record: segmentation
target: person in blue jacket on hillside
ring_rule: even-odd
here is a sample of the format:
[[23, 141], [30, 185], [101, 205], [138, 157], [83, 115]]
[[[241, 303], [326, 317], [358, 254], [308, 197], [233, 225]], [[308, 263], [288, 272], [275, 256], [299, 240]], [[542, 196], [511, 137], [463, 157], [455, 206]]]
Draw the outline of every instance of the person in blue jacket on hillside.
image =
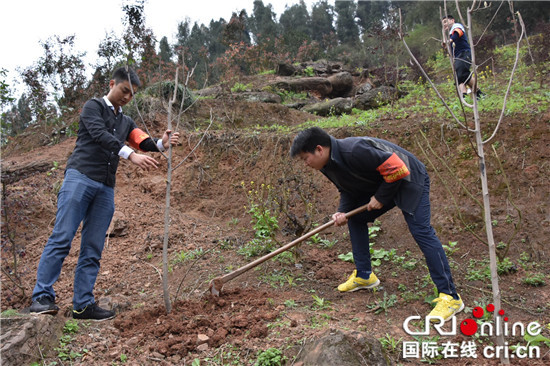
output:
[[122, 107], [131, 101], [135, 92], [140, 85], [139, 77], [132, 68], [122, 67], [115, 71], [109, 83], [110, 92], [101, 99], [92, 99], [86, 102], [80, 115], [79, 128], [75, 148], [67, 162], [63, 184], [58, 194], [57, 213], [53, 231], [46, 244], [37, 269], [37, 279], [32, 296], [31, 313], [46, 314], [56, 314], [59, 309], [55, 304], [55, 292], [53, 286], [59, 277], [64, 259], [69, 253], [72, 241], [82, 222], [80, 251], [74, 277], [73, 318], [99, 321], [113, 318], [116, 312], [100, 308], [95, 302], [93, 291], [99, 269], [106, 234], [114, 212], [114, 190], [116, 174], [120, 156], [145, 170], [158, 167], [158, 162], [150, 156], [137, 153], [134, 149], [145, 151], [163, 151], [178, 142], [179, 134], [167, 130], [161, 139], [153, 139], [140, 129], [130, 117], [123, 114]]
[[[465, 97], [470, 91], [475, 92], [476, 98], [480, 98], [485, 95], [477, 88], [475, 76], [470, 71], [470, 67], [472, 62], [471, 57], [471, 50], [465, 28], [462, 24], [456, 23], [454, 17], [451, 15], [447, 15], [442, 20], [444, 30], [449, 32], [449, 40], [450, 41], [454, 59], [453, 66], [455, 70], [456, 76], [459, 86], [459, 90]], [[470, 88], [469, 90], [466, 85]]]
[[[439, 316], [445, 321], [464, 309], [464, 303], [457, 293], [445, 252], [430, 222], [431, 218], [429, 193], [430, 189], [430, 180], [425, 167], [413, 154], [388, 141], [371, 137], [351, 137], [343, 139], [336, 139], [321, 128], [313, 127], [300, 132], [293, 141], [290, 152], [291, 157], [300, 157], [307, 166], [320, 171], [337, 187], [340, 193], [340, 202], [337, 212], [331, 216], [337, 226], [348, 225], [354, 261], [356, 268], [346, 282], [339, 285], [338, 290], [342, 292], [349, 292], [376, 287], [381, 283], [372, 270], [369, 243], [368, 222], [373, 222], [378, 217], [396, 206], [401, 210], [410, 232], [424, 254], [430, 275], [439, 292], [439, 297], [434, 300], [437, 304], [430, 314], [434, 323]], [[368, 203], [368, 210], [346, 219], [345, 213]]]

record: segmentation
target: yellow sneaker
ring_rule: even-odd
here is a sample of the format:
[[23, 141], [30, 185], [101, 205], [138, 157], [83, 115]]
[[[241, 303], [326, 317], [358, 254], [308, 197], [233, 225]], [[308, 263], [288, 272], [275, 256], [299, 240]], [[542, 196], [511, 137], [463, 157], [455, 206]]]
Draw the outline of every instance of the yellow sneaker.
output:
[[358, 270], [354, 270], [346, 282], [338, 286], [338, 290], [342, 292], [351, 292], [356, 291], [362, 289], [366, 289], [373, 288], [379, 285], [381, 283], [376, 276], [372, 272], [368, 280], [356, 276]]
[[[463, 310], [465, 306], [459, 295], [459, 300], [455, 300], [451, 295], [440, 293], [439, 297], [431, 301], [437, 303], [433, 310], [429, 314], [430, 317], [441, 317], [445, 321], [446, 321], [456, 314]], [[439, 318], [431, 318], [430, 321], [434, 323], [439, 323]]]

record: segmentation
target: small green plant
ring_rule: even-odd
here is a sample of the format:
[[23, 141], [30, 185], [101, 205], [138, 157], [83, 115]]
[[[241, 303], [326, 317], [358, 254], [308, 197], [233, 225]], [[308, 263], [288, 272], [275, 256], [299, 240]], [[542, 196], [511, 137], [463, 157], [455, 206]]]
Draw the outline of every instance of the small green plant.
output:
[[417, 260], [413, 258], [407, 261], [402, 263], [402, 267], [407, 270], [413, 270], [415, 269], [417, 264]]
[[315, 75], [314, 70], [312, 66], [307, 66], [309, 67], [306, 67], [303, 71], [306, 76], [311, 77]]
[[1, 312], [0, 317], [2, 318], [6, 318], [13, 317], [19, 315], [18, 311], [15, 309], [8, 309], [6, 310]]
[[392, 336], [390, 334], [386, 333], [387, 334], [383, 337], [378, 339], [382, 345], [388, 352], [393, 353], [398, 353], [400, 348], [400, 345], [402, 341], [402, 338], [396, 339]]
[[255, 183], [251, 180], [249, 189], [246, 188], [244, 182], [240, 183], [247, 193], [248, 202], [249, 204], [247, 208], [252, 217], [252, 223], [255, 230], [255, 237], [273, 237], [277, 229], [279, 229], [277, 215], [272, 213], [273, 209], [271, 208], [275, 203], [273, 197], [273, 186], [261, 183], [257, 189]]
[[442, 245], [448, 257], [455, 253], [458, 249], [456, 246], [457, 246], [458, 242], [456, 241], [449, 241], [447, 246], [444, 244]]
[[68, 319], [70, 320], [67, 320], [64, 326], [63, 331], [66, 334], [74, 334], [78, 332], [80, 329], [77, 320], [73, 319]]
[[282, 351], [276, 348], [269, 348], [263, 352], [262, 350], [258, 351], [257, 356], [256, 363], [255, 361], [254, 366], [280, 366], [285, 364], [287, 357], [283, 355]]
[[[264, 274], [260, 276], [260, 279], [269, 284], [271, 287], [276, 288], [280, 288], [284, 286], [285, 284], [289, 283], [289, 278], [290, 276], [286, 274], [287, 270], [283, 268], [284, 269], [277, 270], [273, 270], [268, 273]], [[291, 280], [294, 281], [294, 279]]]
[[517, 271], [517, 268], [515, 264], [507, 257], [500, 261], [497, 265], [497, 273], [500, 275], [508, 274], [513, 273]]
[[386, 291], [384, 291], [383, 299], [374, 304], [367, 305], [367, 307], [373, 310], [375, 314], [379, 314], [383, 312], [385, 313], [391, 307], [395, 306], [398, 300], [396, 295], [394, 294], [388, 296]]
[[345, 254], [340, 254], [339, 253], [338, 258], [346, 262], [350, 262], [353, 263], [354, 261], [353, 257], [353, 253], [351, 252], [349, 252]]
[[310, 237], [308, 241], [314, 244], [318, 244], [321, 247], [328, 249], [332, 248], [338, 241], [339, 240], [330, 240], [325, 237], [326, 238], [321, 238], [321, 237], [318, 233]]
[[292, 299], [289, 299], [285, 301], [284, 304], [286, 307], [293, 308], [297, 306], [296, 301]]
[[250, 84], [245, 84], [237, 82], [236, 82], [232, 88], [230, 89], [233, 93], [246, 91], [246, 90], [250, 89], [252, 85]]
[[173, 264], [182, 263], [188, 260], [193, 260], [200, 257], [204, 254], [204, 250], [202, 248], [198, 248], [191, 251], [181, 251], [177, 253], [173, 261]]
[[275, 69], [271, 69], [269, 70], [265, 70], [260, 72], [259, 75], [272, 75], [276, 73]]
[[47, 172], [47, 176], [50, 176], [52, 173], [53, 172], [59, 168], [59, 163], [57, 161], [53, 161], [53, 166], [50, 170], [50, 171]]
[[422, 362], [430, 364], [435, 364], [438, 359], [442, 359], [443, 355], [441, 351], [443, 350], [443, 346], [439, 344], [440, 336], [426, 337], [412, 336], [418, 342], [421, 349], [426, 346], [429, 347], [434, 347], [433, 357], [425, 357], [421, 359], [421, 363]]
[[536, 273], [536, 274], [529, 275], [529, 274], [523, 279], [523, 283], [527, 284], [527, 285], [535, 287], [544, 286], [545, 284], [545, 275], [540, 273]]
[[314, 294], [312, 297], [314, 300], [313, 308], [319, 310], [326, 309], [330, 309], [330, 302]]

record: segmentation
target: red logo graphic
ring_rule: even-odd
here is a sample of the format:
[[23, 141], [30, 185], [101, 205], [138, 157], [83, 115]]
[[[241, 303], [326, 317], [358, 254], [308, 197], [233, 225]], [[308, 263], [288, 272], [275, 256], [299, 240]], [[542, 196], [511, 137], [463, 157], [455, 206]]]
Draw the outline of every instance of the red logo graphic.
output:
[[[478, 326], [477, 322], [473, 319], [467, 318], [460, 323], [460, 329], [463, 334], [467, 336], [471, 336], [475, 334], [478, 330]], [[474, 318], [479, 319], [483, 317], [484, 313], [484, 309], [478, 306], [473, 309], [472, 314]], [[488, 304], [485, 309], [490, 313], [494, 312], [495, 308], [494, 304]], [[498, 315], [503, 316], [506, 312], [502, 309], [498, 310]], [[506, 322], [510, 319], [507, 316], [502, 319]]]

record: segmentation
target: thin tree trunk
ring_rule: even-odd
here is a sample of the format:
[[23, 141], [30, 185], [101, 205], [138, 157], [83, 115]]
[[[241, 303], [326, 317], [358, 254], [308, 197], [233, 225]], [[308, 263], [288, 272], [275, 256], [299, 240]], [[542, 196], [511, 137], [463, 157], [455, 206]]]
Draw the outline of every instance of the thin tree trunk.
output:
[[[473, 107], [475, 126], [475, 136], [477, 148], [482, 189], [485, 227], [486, 231], [489, 253], [489, 257], [493, 302], [495, 309], [493, 316], [495, 325], [495, 329], [502, 329], [502, 318], [499, 314], [501, 307], [501, 294], [499, 285], [498, 272], [496, 249], [492, 227], [491, 207], [490, 204], [487, 174], [483, 140], [477, 100], [475, 93], [477, 92], [477, 85], [473, 85], [473, 89], [474, 109]], [[471, 17], [472, 8], [474, 8], [475, 3], [467, 10], [468, 32], [468, 36], [471, 47], [471, 51], [472, 73], [476, 84], [478, 79], [477, 74], [475, 52], [475, 47], [473, 47], [473, 33], [471, 27], [472, 22]], [[504, 347], [504, 334], [496, 334], [496, 342], [497, 346]], [[509, 360], [502, 351], [500, 359], [502, 364], [509, 365]]]
[[[170, 143], [168, 148], [167, 163], [166, 193], [165, 198], [164, 225], [163, 256], [163, 295], [167, 314], [171, 313], [171, 305], [168, 282], [168, 246], [169, 238], [170, 216], [172, 169], [172, 146]], [[174, 87], [174, 93], [173, 98], [169, 101], [168, 112], [168, 121], [167, 129], [172, 131], [172, 106], [176, 99], [178, 88], [178, 68], [176, 68], [176, 73]]]

